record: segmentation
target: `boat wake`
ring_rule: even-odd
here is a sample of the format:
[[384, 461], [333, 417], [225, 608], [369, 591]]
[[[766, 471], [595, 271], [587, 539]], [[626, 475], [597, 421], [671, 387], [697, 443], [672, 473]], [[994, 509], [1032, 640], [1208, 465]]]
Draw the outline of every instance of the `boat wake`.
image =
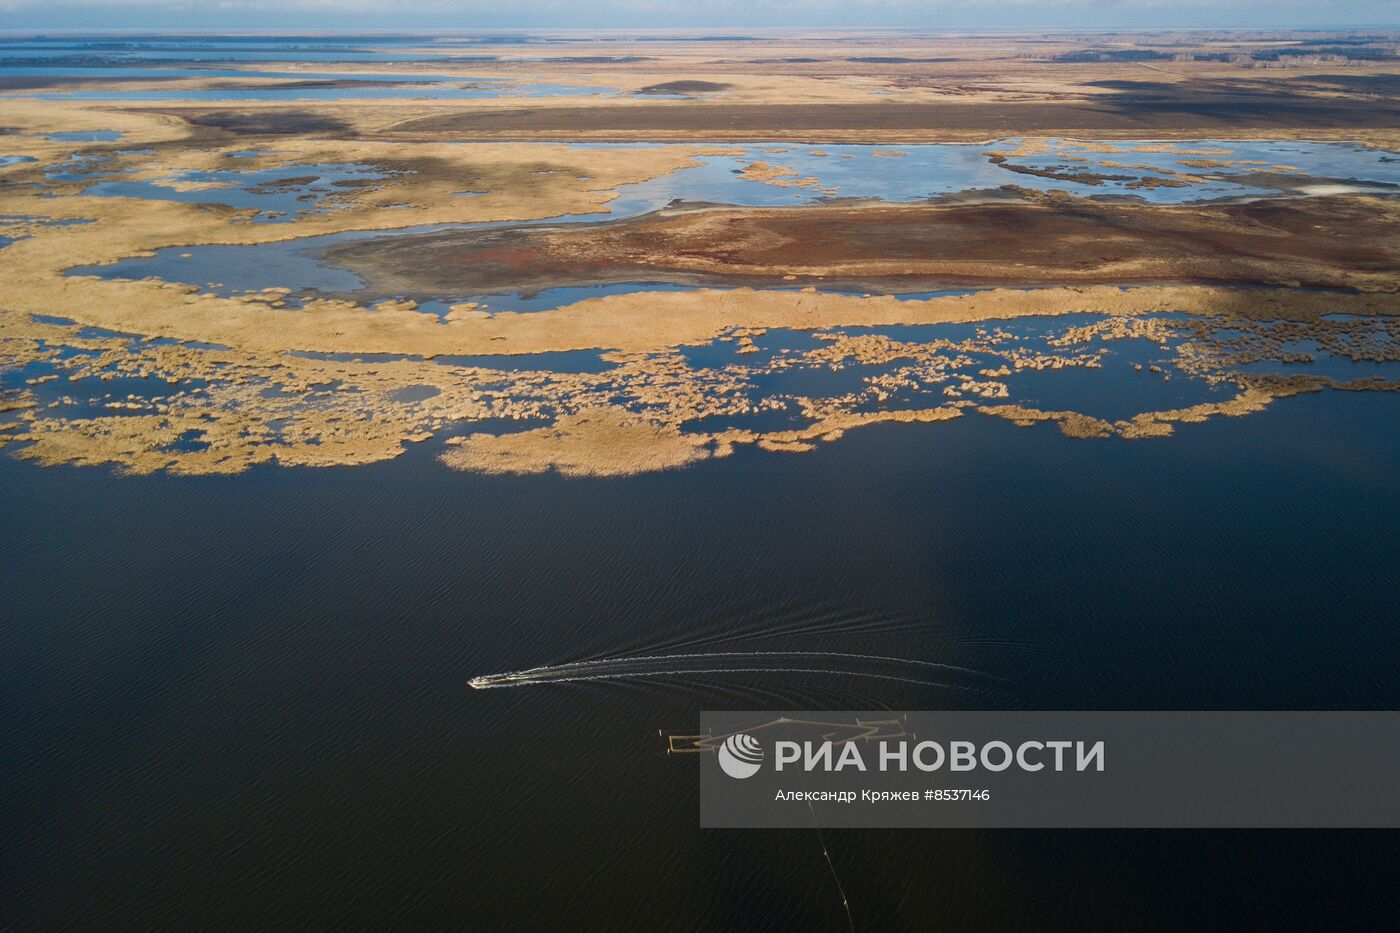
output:
[[700, 674], [791, 673], [873, 678], [947, 688], [968, 686], [956, 681], [968, 678], [990, 678], [987, 674], [964, 667], [914, 659], [877, 655], [835, 652], [783, 651], [747, 651], [654, 655], [607, 658], [536, 667], [519, 671], [476, 676], [467, 683], [475, 689], [586, 681], [653, 678]]

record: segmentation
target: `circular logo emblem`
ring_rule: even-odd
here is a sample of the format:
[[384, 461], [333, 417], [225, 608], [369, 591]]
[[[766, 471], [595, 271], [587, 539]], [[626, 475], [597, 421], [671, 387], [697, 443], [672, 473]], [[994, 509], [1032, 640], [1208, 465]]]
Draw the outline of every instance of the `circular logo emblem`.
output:
[[718, 750], [717, 755], [721, 768], [730, 778], [745, 779], [754, 775], [760, 768], [764, 755], [762, 747], [756, 739], [745, 733], [738, 733], [728, 737]]

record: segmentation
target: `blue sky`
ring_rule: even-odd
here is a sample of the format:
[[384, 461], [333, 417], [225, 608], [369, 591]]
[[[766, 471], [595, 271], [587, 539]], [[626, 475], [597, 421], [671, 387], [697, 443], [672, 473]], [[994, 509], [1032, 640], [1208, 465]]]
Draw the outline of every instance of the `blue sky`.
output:
[[1338, 27], [1354, 25], [1400, 25], [1400, 0], [702, 0], [510, 0], [227, 0], [0, 0], [0, 29], [385, 29], [557, 28], [828, 27], [1036, 27], [1089, 28], [1190, 27]]

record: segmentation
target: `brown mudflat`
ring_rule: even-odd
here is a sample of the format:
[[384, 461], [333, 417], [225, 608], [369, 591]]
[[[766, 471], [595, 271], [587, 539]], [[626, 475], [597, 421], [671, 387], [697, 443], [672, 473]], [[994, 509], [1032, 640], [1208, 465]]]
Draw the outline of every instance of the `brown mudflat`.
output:
[[355, 135], [353, 125], [341, 118], [324, 112], [299, 108], [264, 108], [245, 111], [220, 109], [151, 108], [150, 113], [170, 113], [183, 119], [193, 127], [223, 131], [239, 136], [318, 136], [329, 135], [348, 137]]
[[719, 92], [729, 89], [732, 85], [725, 83], [700, 80], [679, 80], [650, 85], [639, 89], [638, 94], [676, 94], [709, 93]]
[[1400, 128], [1400, 101], [1392, 96], [1323, 96], [1287, 81], [1212, 81], [1171, 83], [1144, 81], [1105, 82], [1107, 94], [1054, 101], [1014, 102], [983, 101], [973, 105], [957, 102], [764, 104], [689, 103], [460, 110], [415, 119], [396, 126], [392, 135], [406, 137], [429, 135], [439, 138], [527, 134], [535, 138], [551, 134], [673, 134], [678, 137], [757, 138], [779, 132], [872, 131], [985, 132], [991, 134], [1027, 134], [1069, 131], [1157, 131], [1328, 128], [1350, 127], [1378, 129]]
[[960, 205], [824, 206], [776, 209], [711, 209], [662, 213], [620, 222], [465, 231], [361, 241], [332, 250], [329, 259], [363, 274], [373, 290], [396, 294], [478, 294], [631, 281], [737, 285], [768, 285], [792, 275], [805, 284], [863, 283], [871, 288], [920, 290], [921, 285], [1109, 284], [1154, 281], [1242, 284], [1299, 284], [1304, 286], [1393, 290], [1400, 284], [1400, 216], [1387, 200], [1350, 197], [1263, 200], [1247, 203], [1162, 207], [1029, 196], [1025, 201]]
[[[543, 99], [535, 106], [425, 105], [406, 115], [391, 114], [383, 127], [325, 106], [153, 107], [148, 110], [179, 117], [191, 125], [244, 137], [303, 135], [419, 142], [490, 139], [718, 141], [804, 138], [826, 142], [952, 139], [1023, 135], [1094, 134], [1141, 137], [1184, 138], [1262, 132], [1290, 134], [1347, 131], [1391, 131], [1400, 129], [1400, 97], [1394, 93], [1400, 75], [1316, 75], [1272, 78], [1202, 77], [1170, 81], [1114, 79], [1080, 81], [1074, 90], [1032, 100], [1006, 100], [980, 94], [919, 101], [736, 102], [718, 98], [618, 103], [570, 99]], [[648, 85], [637, 93], [708, 93], [730, 86], [716, 82], [687, 80]]]

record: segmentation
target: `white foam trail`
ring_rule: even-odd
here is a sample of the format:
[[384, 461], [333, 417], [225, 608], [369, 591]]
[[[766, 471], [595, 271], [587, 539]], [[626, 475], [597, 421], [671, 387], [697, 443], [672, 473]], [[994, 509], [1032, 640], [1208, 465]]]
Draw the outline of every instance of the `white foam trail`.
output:
[[[922, 671], [956, 672], [981, 677], [990, 676], [968, 668], [934, 662], [889, 656], [836, 652], [805, 652], [753, 651], [655, 655], [602, 659], [543, 666], [514, 672], [483, 675], [471, 679], [468, 684], [476, 689], [550, 683], [623, 679], [696, 674], [759, 673], [806, 673], [866, 677], [943, 687], [954, 686], [947, 683], [913, 675]], [[862, 665], [876, 667], [873, 671], [862, 669]], [[833, 668], [833, 662], [844, 665]]]

